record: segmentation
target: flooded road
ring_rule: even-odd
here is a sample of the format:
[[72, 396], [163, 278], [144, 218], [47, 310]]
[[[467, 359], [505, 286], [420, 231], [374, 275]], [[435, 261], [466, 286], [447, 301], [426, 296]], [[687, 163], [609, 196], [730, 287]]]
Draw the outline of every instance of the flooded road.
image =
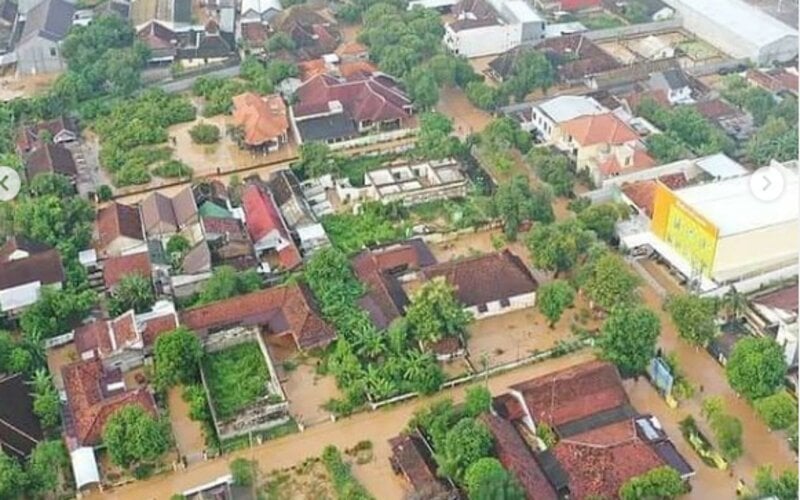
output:
[[[89, 494], [87, 498], [128, 499], [135, 500], [168, 499], [175, 493], [209, 481], [228, 473], [229, 462], [238, 457], [244, 457], [258, 461], [260, 469], [267, 471], [295, 465], [310, 457], [319, 455], [327, 444], [333, 444], [342, 449], [352, 447], [361, 440], [369, 439], [373, 442], [374, 461], [354, 469], [355, 476], [380, 500], [399, 500], [405, 497], [406, 491], [403, 484], [393, 473], [388, 461], [390, 450], [387, 440], [402, 431], [415, 410], [441, 397], [451, 397], [458, 401], [464, 399], [464, 386], [445, 391], [433, 397], [417, 399], [373, 412], [364, 413], [336, 422], [322, 424], [308, 429], [304, 432], [284, 437], [256, 447], [190, 466], [185, 470], [152, 478], [146, 481], [138, 481], [115, 490]], [[540, 375], [590, 360], [595, 357], [589, 352], [582, 352], [518, 369], [489, 379], [488, 384], [493, 394], [503, 393], [509, 386]]]
[[199, 422], [194, 421], [189, 418], [189, 406], [182, 398], [183, 386], [176, 386], [169, 389], [167, 396], [167, 401], [169, 409], [169, 417], [173, 435], [175, 439], [176, 446], [181, 456], [186, 457], [189, 463], [202, 459], [202, 455], [205, 448], [205, 440]]
[[472, 133], [480, 133], [493, 119], [492, 115], [484, 111], [477, 108], [470, 103], [465, 94], [461, 89], [452, 87], [445, 87], [440, 92], [440, 97], [436, 110], [452, 118], [454, 123], [455, 132], [459, 137], [463, 138]]

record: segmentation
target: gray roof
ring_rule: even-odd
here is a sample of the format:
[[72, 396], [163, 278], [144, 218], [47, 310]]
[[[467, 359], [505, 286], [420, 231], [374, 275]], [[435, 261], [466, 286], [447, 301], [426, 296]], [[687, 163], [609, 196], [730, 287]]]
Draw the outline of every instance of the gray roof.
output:
[[44, 0], [28, 11], [26, 21], [20, 43], [23, 43], [29, 39], [38, 36], [54, 42], [58, 42], [64, 39], [72, 26], [72, 20], [76, 9], [74, 5], [63, 0]]
[[650, 79], [650, 86], [655, 89], [671, 90], [675, 90], [689, 86], [689, 81], [682, 71], [678, 69], [670, 69], [665, 71], [651, 74]]
[[319, 141], [324, 141], [338, 139], [347, 139], [357, 136], [358, 132], [352, 119], [344, 114], [340, 113], [306, 120], [297, 121], [296, 126], [304, 142]]

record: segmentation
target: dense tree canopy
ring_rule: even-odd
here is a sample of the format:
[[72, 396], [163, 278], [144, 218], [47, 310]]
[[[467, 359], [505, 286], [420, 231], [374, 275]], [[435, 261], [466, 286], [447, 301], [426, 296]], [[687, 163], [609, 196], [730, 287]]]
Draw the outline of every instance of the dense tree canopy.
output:
[[153, 463], [166, 452], [169, 446], [169, 434], [163, 423], [158, 421], [139, 406], [125, 406], [113, 413], [107, 422], [103, 431], [103, 442], [113, 463], [121, 467], [128, 468], [139, 463]]
[[439, 466], [440, 472], [452, 478], [461, 484], [465, 478], [465, 474], [468, 467], [479, 459], [490, 455], [493, 443], [492, 435], [483, 423], [472, 418], [467, 417], [460, 420], [446, 433], [443, 449], [437, 449], [435, 457]]
[[767, 119], [766, 123], [755, 132], [746, 144], [745, 151], [747, 158], [756, 165], [760, 166], [767, 165], [771, 160], [786, 161], [798, 158], [798, 129], [796, 120], [789, 122], [782, 118], [772, 116]]
[[535, 225], [528, 237], [527, 244], [531, 254], [531, 259], [535, 267], [546, 270], [553, 271], [557, 274], [571, 270], [586, 253], [594, 242], [593, 234], [586, 230], [574, 219], [545, 225]]
[[770, 429], [777, 430], [786, 429], [796, 424], [798, 417], [797, 403], [786, 391], [780, 391], [775, 394], [758, 399], [754, 401], [754, 406], [757, 412]]
[[555, 71], [552, 65], [546, 56], [541, 51], [522, 50], [520, 54], [516, 59], [511, 72], [511, 75], [506, 78], [503, 84], [503, 91], [508, 94], [514, 96], [517, 102], [524, 101], [526, 96], [531, 92], [538, 89], [545, 91], [555, 83]]
[[59, 485], [59, 480], [69, 465], [69, 456], [62, 440], [56, 440], [42, 441], [37, 444], [32, 453], [27, 465], [27, 480], [28, 488], [39, 495], [45, 495], [49, 492], [55, 492]]
[[33, 402], [33, 410], [39, 419], [43, 428], [48, 429], [53, 429], [60, 423], [60, 399], [56, 391], [49, 373], [46, 369], [41, 368], [36, 370], [32, 379], [34, 401]]
[[681, 294], [670, 297], [666, 303], [666, 309], [669, 313], [672, 320], [675, 324], [681, 337], [695, 344], [704, 346], [713, 339], [717, 332], [717, 326], [715, 322], [718, 302], [712, 298], [706, 298], [688, 294]]
[[416, 154], [426, 159], [435, 160], [446, 158], [455, 155], [459, 147], [458, 139], [452, 136], [453, 128], [452, 120], [448, 117], [440, 113], [431, 112], [422, 114], [420, 118], [420, 126], [415, 151]]
[[795, 468], [786, 470], [776, 477], [773, 472], [771, 466], [763, 466], [758, 469], [756, 476], [756, 481], [755, 486], [760, 498], [766, 498], [775, 497], [780, 500], [796, 500], [798, 497], [798, 474]]
[[629, 479], [621, 488], [619, 494], [621, 500], [671, 500], [677, 498], [685, 492], [686, 486], [681, 478], [679, 473], [673, 468], [668, 466], [663, 466], [651, 470], [643, 474]]
[[26, 484], [26, 477], [24, 471], [17, 461], [0, 450], [0, 498], [13, 500], [19, 498], [24, 493]]
[[426, 282], [414, 293], [411, 299], [411, 303], [407, 308], [405, 317], [412, 336], [422, 343], [434, 343], [446, 337], [463, 334], [471, 319], [470, 314], [463, 309], [463, 305], [459, 303], [455, 295], [455, 290], [443, 279], [434, 279]]
[[465, 402], [465, 412], [468, 416], [475, 417], [479, 415], [490, 411], [492, 398], [490, 391], [484, 385], [478, 385], [467, 388]]
[[603, 203], [601, 204], [594, 204], [581, 211], [578, 215], [578, 220], [586, 229], [594, 232], [599, 239], [612, 244], [616, 237], [615, 230], [616, 224], [619, 220], [627, 218], [629, 214], [629, 210], [626, 205], [618, 203]]
[[548, 319], [550, 328], [553, 328], [567, 308], [573, 305], [575, 294], [574, 290], [568, 282], [563, 280], [556, 280], [540, 286], [537, 292], [537, 305], [542, 314]]
[[196, 381], [198, 373], [200, 361], [203, 355], [203, 348], [197, 336], [183, 326], [176, 330], [160, 335], [156, 340], [154, 348], [155, 368], [155, 376], [157, 384], [160, 388], [166, 388], [178, 383], [187, 384]]
[[747, 337], [738, 341], [735, 345], [726, 365], [726, 374], [731, 387], [750, 401], [772, 395], [782, 384], [787, 368], [782, 349], [773, 338], [765, 337], [761, 338]]
[[491, 208], [493, 215], [500, 218], [503, 222], [504, 233], [509, 240], [515, 241], [520, 225], [525, 222], [539, 222], [547, 224], [553, 222], [555, 218], [552, 206], [552, 197], [547, 189], [531, 189], [527, 179], [522, 176], [515, 176], [510, 181], [499, 186], [492, 198]]
[[254, 270], [238, 272], [232, 267], [228, 266], [221, 266], [214, 269], [211, 277], [204, 285], [202, 290], [199, 295], [198, 304], [205, 304], [248, 293], [255, 291], [261, 288], [262, 282], [261, 276]]
[[605, 251], [591, 257], [581, 271], [580, 278], [581, 287], [595, 306], [607, 310], [616, 306], [629, 305], [635, 303], [638, 297], [636, 290], [640, 283], [639, 279], [619, 256], [609, 251]]
[[502, 465], [495, 457], [485, 457], [477, 460], [467, 468], [464, 481], [470, 500], [524, 500], [526, 496], [516, 480]]
[[56, 290], [44, 288], [37, 302], [26, 309], [22, 315], [20, 321], [21, 328], [26, 335], [39, 335], [43, 338], [49, 338], [66, 333], [79, 324], [87, 315], [95, 303], [97, 298], [95, 293], [89, 290], [78, 292], [70, 290]]
[[154, 304], [156, 299], [150, 278], [137, 273], [133, 273], [123, 276], [120, 280], [114, 287], [108, 301], [109, 312], [113, 316], [119, 315], [131, 309], [138, 313], [148, 312]]
[[730, 154], [734, 149], [734, 143], [721, 129], [712, 124], [693, 108], [688, 106], [680, 106], [673, 108], [665, 108], [652, 99], [645, 98], [636, 109], [636, 113], [648, 120], [675, 139], [679, 139], [682, 143], [696, 154], [701, 156], [723, 152]]
[[616, 364], [623, 376], [636, 375], [643, 373], [651, 359], [655, 356], [657, 340], [660, 333], [660, 322], [657, 315], [643, 306], [630, 306], [626, 307], [615, 307], [603, 325], [597, 344], [603, 358]]
[[550, 185], [557, 196], [569, 197], [573, 195], [573, 191], [575, 180], [575, 176], [574, 167], [566, 156], [562, 154], [556, 153], [544, 148], [537, 147], [531, 149], [526, 158], [528, 163], [532, 165], [540, 179]]
[[717, 396], [706, 399], [703, 403], [702, 412], [712, 429], [717, 444], [723, 457], [730, 462], [737, 460], [744, 452], [742, 440], [742, 425], [739, 419], [725, 412], [725, 410], [722, 398]]

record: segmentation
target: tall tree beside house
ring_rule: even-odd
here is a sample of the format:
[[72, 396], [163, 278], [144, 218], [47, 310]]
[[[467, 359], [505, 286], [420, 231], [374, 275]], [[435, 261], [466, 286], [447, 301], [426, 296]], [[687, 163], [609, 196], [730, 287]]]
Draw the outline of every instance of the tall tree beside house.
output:
[[574, 168], [567, 157], [563, 154], [555, 153], [546, 148], [537, 147], [531, 149], [526, 156], [526, 161], [535, 169], [536, 173], [540, 179], [550, 185], [557, 196], [571, 197], [573, 193], [575, 178]]
[[604, 203], [592, 205], [581, 211], [578, 215], [578, 220], [586, 229], [594, 232], [598, 238], [608, 243], [612, 243], [615, 238], [615, 227], [617, 222], [628, 217], [629, 213], [627, 206], [619, 203]]
[[492, 199], [491, 208], [493, 215], [502, 219], [504, 231], [507, 239], [515, 241], [520, 225], [524, 222], [539, 222], [547, 224], [553, 222], [554, 216], [552, 205], [552, 197], [546, 189], [540, 189], [532, 190], [526, 178], [522, 176], [515, 176], [511, 181], [500, 186], [495, 193]]
[[726, 373], [729, 383], [733, 389], [751, 401], [774, 394], [782, 384], [786, 373], [787, 367], [782, 348], [774, 339], [766, 337], [759, 338], [747, 337], [738, 341], [735, 345], [726, 365]]
[[502, 465], [495, 457], [483, 457], [471, 464], [466, 470], [465, 481], [466, 488], [470, 500], [525, 500], [526, 496], [517, 481]]
[[665, 305], [666, 309], [676, 326], [681, 337], [695, 345], [706, 346], [716, 334], [717, 328], [716, 322], [717, 302], [715, 298], [705, 298], [690, 294], [680, 294], [669, 297]]
[[254, 270], [250, 270], [238, 272], [231, 266], [221, 266], [214, 269], [211, 277], [206, 282], [199, 295], [198, 304], [205, 304], [248, 293], [259, 290], [262, 284], [261, 276]]
[[531, 255], [531, 260], [537, 268], [554, 272], [556, 275], [571, 270], [588, 251], [595, 241], [593, 234], [582, 227], [575, 219], [549, 224], [537, 224], [530, 232], [526, 243]]
[[643, 306], [621, 306], [613, 309], [603, 325], [597, 343], [602, 358], [615, 364], [624, 376], [634, 376], [643, 373], [650, 361], [656, 355], [656, 346], [661, 327], [658, 315]]
[[546, 56], [541, 51], [527, 51], [523, 50], [515, 62], [511, 75], [503, 84], [503, 92], [514, 96], [517, 102], [522, 102], [529, 93], [538, 89], [544, 92], [555, 83], [555, 71], [552, 65]]
[[636, 290], [640, 283], [639, 277], [632, 273], [621, 257], [607, 250], [591, 257], [580, 272], [579, 281], [581, 287], [595, 306], [607, 310], [617, 306], [628, 305], [636, 302], [638, 298]]
[[574, 290], [568, 282], [563, 280], [555, 280], [540, 287], [537, 293], [537, 306], [542, 314], [548, 319], [550, 328], [553, 328], [567, 308], [573, 305], [575, 296]]
[[25, 336], [37, 335], [44, 339], [49, 338], [66, 333], [79, 324], [86, 317], [97, 300], [96, 294], [90, 290], [78, 291], [68, 290], [56, 290], [45, 288], [42, 292], [38, 301], [25, 310], [20, 319], [20, 326]]
[[491, 452], [493, 443], [492, 435], [483, 423], [473, 418], [465, 417], [458, 421], [445, 435], [443, 449], [436, 449], [435, 458], [439, 466], [439, 473], [450, 477], [459, 483], [463, 483], [467, 469], [472, 464], [481, 458], [489, 456]]
[[169, 448], [169, 437], [167, 429], [163, 422], [156, 419], [139, 406], [125, 406], [114, 413], [110, 416], [103, 431], [103, 442], [113, 463], [126, 469], [139, 464], [151, 464], [157, 461]]
[[69, 457], [64, 442], [60, 439], [39, 442], [34, 449], [27, 463], [27, 488], [41, 497], [46, 497], [48, 492], [57, 491], [60, 479], [69, 466]]
[[52, 378], [46, 369], [40, 368], [35, 371], [32, 378], [33, 398], [33, 410], [36, 415], [45, 429], [53, 429], [60, 423], [60, 400], [53, 384]]
[[438, 278], [425, 282], [413, 295], [405, 317], [412, 337], [422, 344], [429, 343], [434, 343], [448, 336], [462, 335], [472, 318], [469, 312], [465, 311], [456, 298], [454, 289], [444, 279]]
[[774, 474], [772, 467], [768, 465], [760, 467], [757, 471], [755, 485], [759, 498], [770, 498], [774, 497], [780, 500], [796, 500], [798, 497], [798, 474], [795, 468], [788, 469], [776, 476]]
[[142, 313], [148, 311], [154, 304], [156, 299], [150, 279], [137, 273], [133, 273], [122, 277], [116, 285], [108, 301], [109, 312], [113, 317], [132, 309], [137, 313]]
[[435, 112], [423, 113], [420, 117], [420, 126], [414, 153], [424, 159], [435, 160], [442, 159], [456, 155], [459, 145], [458, 139], [451, 135], [453, 131], [453, 124], [451, 119], [445, 115]]
[[742, 431], [742, 425], [739, 419], [725, 412], [724, 404], [722, 398], [718, 396], [708, 398], [703, 401], [702, 410], [703, 416], [707, 419], [712, 430], [717, 444], [723, 457], [730, 462], [737, 460], [743, 454]]
[[468, 416], [475, 417], [490, 411], [492, 398], [490, 391], [484, 385], [476, 385], [467, 389], [465, 401], [465, 411]]
[[299, 149], [299, 161], [296, 166], [302, 173], [305, 178], [316, 178], [331, 173], [335, 173], [336, 165], [331, 155], [330, 149], [325, 143], [319, 142], [309, 142], [301, 145]]
[[747, 298], [743, 294], [739, 292], [735, 286], [731, 286], [729, 290], [723, 295], [720, 305], [725, 314], [727, 321], [737, 321], [744, 312], [747, 306]]
[[203, 348], [197, 336], [183, 326], [173, 331], [160, 335], [156, 340], [154, 348], [155, 368], [155, 376], [156, 384], [161, 390], [179, 383], [188, 384], [197, 381], [199, 370], [199, 365], [203, 355]]
[[0, 450], [0, 498], [14, 500], [22, 497], [26, 486], [26, 477], [24, 471], [17, 461]]
[[418, 67], [411, 70], [405, 78], [406, 87], [413, 102], [417, 108], [422, 110], [431, 108], [439, 101], [439, 89], [434, 75], [423, 67]]
[[641, 475], [632, 478], [625, 482], [620, 490], [619, 495], [621, 500], [670, 500], [680, 497], [686, 490], [686, 485], [681, 478], [679, 473], [671, 467], [667, 466], [663, 466], [651, 470]]
[[797, 403], [788, 392], [782, 390], [774, 394], [754, 401], [754, 406], [758, 414], [764, 421], [771, 430], [779, 430], [786, 429], [797, 423], [798, 415]]

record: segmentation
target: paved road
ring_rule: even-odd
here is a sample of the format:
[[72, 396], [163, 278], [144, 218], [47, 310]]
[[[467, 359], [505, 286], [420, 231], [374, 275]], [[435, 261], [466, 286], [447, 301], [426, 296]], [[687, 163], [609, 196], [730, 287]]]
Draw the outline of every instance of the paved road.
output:
[[[374, 446], [374, 460], [366, 467], [359, 467], [356, 471], [357, 476], [373, 494], [382, 500], [401, 500], [405, 493], [400, 482], [392, 473], [388, 463], [389, 449], [387, 440], [402, 431], [415, 410], [429, 403], [432, 398], [424, 398], [411, 401], [374, 412], [361, 413], [350, 418], [313, 427], [304, 432], [268, 442], [260, 446], [191, 466], [186, 470], [133, 483], [116, 490], [93, 494], [88, 498], [127, 499], [136, 500], [167, 499], [173, 494], [207, 482], [228, 473], [228, 465], [231, 460], [241, 456], [257, 460], [262, 471], [293, 466], [312, 456], [319, 455], [327, 444], [333, 444], [342, 449], [351, 447], [363, 439], [371, 439]], [[490, 379], [487, 384], [494, 395], [506, 390], [508, 386], [547, 373], [593, 359], [592, 353], [584, 351], [515, 370]], [[462, 400], [465, 388], [461, 387], [445, 391], [435, 397], [451, 397], [457, 400]]]

